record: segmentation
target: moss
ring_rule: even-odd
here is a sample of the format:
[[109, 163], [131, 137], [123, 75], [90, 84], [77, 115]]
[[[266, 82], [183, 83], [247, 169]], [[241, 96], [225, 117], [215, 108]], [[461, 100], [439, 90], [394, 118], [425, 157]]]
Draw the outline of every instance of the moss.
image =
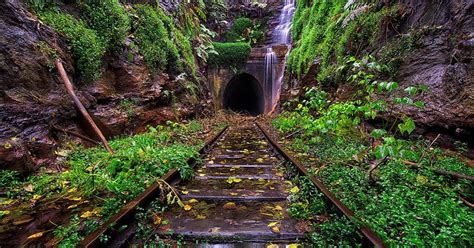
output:
[[243, 39], [243, 35], [246, 31], [247, 29], [251, 29], [253, 25], [253, 23], [251, 19], [245, 17], [241, 17], [236, 19], [232, 27], [231, 28], [225, 35], [226, 40], [230, 42], [234, 42], [239, 41]]
[[70, 42], [80, 75], [87, 81], [91, 81], [100, 78], [101, 59], [105, 52], [105, 45], [98, 37], [95, 31], [91, 29], [89, 29], [83, 21], [77, 19], [71, 15], [60, 12], [52, 11], [45, 11], [40, 14], [40, 18], [57, 31], [65, 35]]
[[179, 54], [178, 49], [175, 43], [170, 39], [169, 34], [157, 10], [151, 6], [147, 5], [136, 5], [135, 8], [138, 18], [137, 22], [135, 23], [136, 29], [135, 34], [138, 41], [139, 49], [149, 67], [154, 70], [168, 70], [177, 68], [179, 71], [183, 67], [178, 63]]
[[218, 54], [210, 54], [208, 61], [211, 66], [237, 67], [244, 65], [250, 55], [251, 49], [250, 45], [248, 43], [240, 42], [232, 43], [228, 43], [214, 42], [213, 45]]
[[298, 77], [302, 77], [307, 71], [315, 59], [320, 59], [320, 71], [317, 77], [318, 81], [325, 84], [338, 83], [339, 77], [337, 68], [344, 63], [346, 56], [359, 56], [363, 53], [369, 52], [371, 48], [378, 46], [381, 34], [383, 19], [389, 17], [393, 17], [398, 14], [398, 5], [388, 6], [377, 8], [373, 5], [365, 12], [360, 14], [346, 26], [342, 28], [342, 22], [349, 14], [351, 10], [344, 10], [345, 0], [337, 0], [333, 1], [325, 0], [311, 2], [303, 0], [299, 0], [295, 13], [294, 24], [292, 30], [295, 43], [295, 47], [291, 52], [287, 63], [289, 69]]
[[109, 50], [117, 50], [123, 45], [130, 29], [130, 20], [124, 8], [118, 0], [100, 1], [78, 0], [81, 10], [81, 14], [83, 18], [89, 25], [92, 29], [96, 30], [97, 33]]

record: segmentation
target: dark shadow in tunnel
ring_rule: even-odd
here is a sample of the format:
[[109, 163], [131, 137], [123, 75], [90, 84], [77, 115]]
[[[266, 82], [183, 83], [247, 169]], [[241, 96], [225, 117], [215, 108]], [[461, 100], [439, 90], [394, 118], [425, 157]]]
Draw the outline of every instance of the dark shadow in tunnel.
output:
[[238, 75], [234, 76], [228, 84], [224, 92], [223, 99], [224, 108], [240, 113], [253, 115], [255, 116], [264, 113], [264, 106], [265, 102], [264, 97], [263, 90], [257, 79], [251, 75], [246, 73], [243, 73]]

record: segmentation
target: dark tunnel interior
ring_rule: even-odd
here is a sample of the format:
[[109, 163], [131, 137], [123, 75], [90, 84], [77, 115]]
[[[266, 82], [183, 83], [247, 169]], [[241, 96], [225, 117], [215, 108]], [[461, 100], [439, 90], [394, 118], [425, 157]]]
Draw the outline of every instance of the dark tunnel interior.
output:
[[244, 73], [236, 76], [230, 81], [225, 90], [224, 95], [224, 108], [232, 110], [232, 111], [244, 114], [249, 114], [255, 116], [264, 113], [264, 96], [262, 88], [256, 78], [249, 74]]

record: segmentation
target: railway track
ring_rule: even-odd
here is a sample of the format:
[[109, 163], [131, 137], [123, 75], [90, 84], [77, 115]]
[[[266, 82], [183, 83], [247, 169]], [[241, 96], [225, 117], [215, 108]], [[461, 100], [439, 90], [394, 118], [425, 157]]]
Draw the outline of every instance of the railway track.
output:
[[[100, 228], [81, 242], [80, 247], [123, 247], [140, 246], [150, 242], [156, 244], [150, 237], [158, 237], [162, 240], [173, 240], [187, 243], [186, 247], [207, 247], [201, 244], [226, 244], [226, 247], [264, 247], [269, 243], [283, 246], [292, 243], [302, 243], [307, 236], [299, 221], [289, 217], [287, 211], [289, 205], [288, 198], [292, 184], [280, 169], [281, 165], [294, 166], [298, 174], [308, 176], [315, 185], [326, 197], [329, 203], [350, 219], [354, 214], [336, 198], [317, 178], [309, 175], [305, 168], [272, 139], [268, 133], [257, 123], [248, 123], [242, 126], [225, 128], [202, 148], [200, 152], [203, 163], [188, 161], [195, 167], [196, 175], [191, 181], [181, 181], [178, 172], [173, 170], [161, 178], [175, 188], [185, 207], [171, 207], [156, 215], [153, 201], [162, 198], [163, 193], [159, 183], [154, 184], [142, 194], [123, 208]], [[383, 243], [374, 232], [364, 226], [359, 229], [367, 246], [383, 247]], [[140, 210], [153, 215], [154, 225], [144, 225], [138, 218]]]

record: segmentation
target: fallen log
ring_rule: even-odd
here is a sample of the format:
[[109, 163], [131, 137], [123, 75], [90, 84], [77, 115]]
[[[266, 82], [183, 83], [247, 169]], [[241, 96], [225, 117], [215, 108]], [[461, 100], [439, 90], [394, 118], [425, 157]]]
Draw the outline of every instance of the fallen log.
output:
[[474, 182], [474, 176], [465, 175], [460, 173], [453, 172], [440, 169], [432, 168], [425, 167], [418, 164], [414, 162], [408, 161], [403, 161], [404, 164], [418, 169], [425, 169], [430, 170], [438, 174], [443, 175], [449, 176], [461, 179], [465, 179]]

